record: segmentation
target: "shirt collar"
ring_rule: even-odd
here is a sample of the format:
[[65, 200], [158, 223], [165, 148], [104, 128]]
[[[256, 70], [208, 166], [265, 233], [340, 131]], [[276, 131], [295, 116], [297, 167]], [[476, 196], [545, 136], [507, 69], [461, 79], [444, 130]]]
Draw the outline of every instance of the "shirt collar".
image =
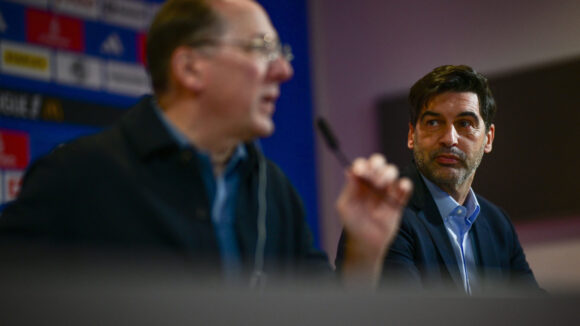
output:
[[[179, 131], [165, 116], [162, 109], [158, 104], [155, 98], [151, 98], [153, 108], [154, 106], [154, 111], [157, 115], [162, 123], [181, 148], [191, 147], [192, 145], [187, 139], [184, 134]], [[245, 148], [242, 144], [239, 144], [234, 151], [228, 162], [224, 171], [224, 174], [227, 174], [233, 171], [239, 162], [247, 157], [247, 152]], [[209, 155], [205, 153], [198, 151], [198, 153], [203, 160], [207, 161], [209, 167], [211, 172], [211, 165]]]
[[[420, 174], [424, 181], [436, 204], [441, 216], [444, 220], [450, 217], [451, 213], [457, 213], [456, 209], [458, 206], [462, 206], [457, 203], [454, 198], [444, 191], [438, 186], [425, 177], [421, 172]], [[463, 207], [466, 209], [466, 221], [469, 225], [473, 224], [479, 214], [480, 206], [472, 189], [470, 188]]]
[[167, 119], [161, 108], [158, 104], [154, 96], [151, 100], [154, 111], [171, 136], [179, 145], [182, 148], [190, 146], [190, 144], [186, 137]]
[[245, 148], [242, 144], [239, 144], [230, 158], [228, 162], [224, 171], [224, 174], [227, 175], [234, 171], [239, 162], [243, 160], [247, 157], [247, 152]]

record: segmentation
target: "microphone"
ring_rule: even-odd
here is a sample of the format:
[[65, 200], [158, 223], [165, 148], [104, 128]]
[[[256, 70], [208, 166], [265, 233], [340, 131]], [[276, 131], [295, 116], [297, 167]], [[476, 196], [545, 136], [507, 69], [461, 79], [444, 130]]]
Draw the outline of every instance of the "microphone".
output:
[[341, 150], [337, 139], [324, 118], [318, 117], [316, 121], [316, 125], [318, 129], [322, 135], [328, 147], [339, 161], [343, 167], [347, 167], [351, 165], [350, 160], [346, 156]]
[[[316, 124], [326, 143], [328, 147], [333, 153], [338, 160], [344, 168], [349, 168], [351, 164], [350, 161], [344, 154], [341, 150], [337, 139], [334, 135], [324, 118], [318, 117], [316, 121]], [[389, 197], [385, 197], [385, 193], [383, 191], [376, 188], [368, 181], [364, 179], [359, 179], [360, 183], [369, 190], [381, 200], [391, 205], [398, 206], [404, 206], [402, 203], [395, 199]]]

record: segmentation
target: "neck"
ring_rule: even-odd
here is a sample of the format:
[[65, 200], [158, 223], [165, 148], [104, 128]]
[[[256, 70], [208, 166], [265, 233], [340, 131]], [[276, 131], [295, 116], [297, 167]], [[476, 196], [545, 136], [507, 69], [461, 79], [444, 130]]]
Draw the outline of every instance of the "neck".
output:
[[466, 180], [461, 184], [437, 184], [441, 189], [446, 192], [460, 205], [464, 205], [466, 199], [469, 193], [473, 179], [472, 175], [468, 180]]
[[231, 157], [236, 147], [232, 147], [222, 152], [210, 152], [210, 158], [214, 173], [214, 175], [221, 175], [225, 169], [225, 168]]

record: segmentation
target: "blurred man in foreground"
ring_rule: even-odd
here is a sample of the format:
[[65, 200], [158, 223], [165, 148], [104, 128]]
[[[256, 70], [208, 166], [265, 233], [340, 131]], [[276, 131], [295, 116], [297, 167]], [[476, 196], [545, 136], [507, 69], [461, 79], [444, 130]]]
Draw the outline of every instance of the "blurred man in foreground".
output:
[[[289, 47], [281, 45], [276, 32], [263, 8], [252, 0], [173, 0], [165, 3], [155, 17], [148, 34], [147, 52], [148, 66], [155, 95], [143, 99], [109, 130], [68, 143], [35, 163], [26, 175], [21, 193], [17, 201], [6, 209], [0, 221], [1, 238], [60, 248], [122, 250], [126, 252], [145, 252], [153, 250], [177, 254], [209, 271], [220, 270], [226, 279], [242, 283], [251, 278], [258, 279], [265, 273], [277, 276], [329, 273], [330, 269], [325, 255], [314, 248], [299, 196], [279, 168], [263, 156], [253, 143], [256, 138], [269, 136], [275, 130], [272, 118], [280, 91], [279, 86], [293, 76]], [[380, 274], [383, 256], [398, 227], [401, 211], [411, 192], [411, 183], [406, 179], [399, 179], [397, 169], [378, 154], [366, 159], [357, 159], [347, 173], [345, 185], [337, 204], [339, 214], [349, 236], [345, 256], [345, 280], [373, 284]]]

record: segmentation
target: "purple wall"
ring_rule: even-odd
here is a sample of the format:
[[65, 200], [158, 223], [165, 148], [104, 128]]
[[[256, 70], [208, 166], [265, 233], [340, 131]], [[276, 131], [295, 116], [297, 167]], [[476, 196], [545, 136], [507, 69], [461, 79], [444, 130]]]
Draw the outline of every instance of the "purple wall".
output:
[[[319, 0], [310, 2], [312, 30], [311, 34], [314, 82], [315, 112], [326, 116], [336, 130], [346, 153], [351, 156], [365, 156], [380, 150], [376, 105], [376, 101], [386, 95], [400, 96], [406, 93], [413, 82], [435, 67], [444, 64], [468, 64], [487, 75], [512, 72], [580, 55], [580, 43], [577, 36], [580, 29], [580, 7], [576, 0], [564, 0], [556, 2], [515, 0], [511, 1], [492, 0], [466, 1], [455, 0], [441, 1], [422, 1], [418, 0], [400, 1], [366, 0], [356, 2], [340, 0]], [[334, 208], [334, 202], [342, 185], [342, 170], [324, 147], [318, 145], [318, 155], [320, 198], [324, 247], [333, 255], [340, 230]], [[503, 137], [500, 130], [496, 137]]]

